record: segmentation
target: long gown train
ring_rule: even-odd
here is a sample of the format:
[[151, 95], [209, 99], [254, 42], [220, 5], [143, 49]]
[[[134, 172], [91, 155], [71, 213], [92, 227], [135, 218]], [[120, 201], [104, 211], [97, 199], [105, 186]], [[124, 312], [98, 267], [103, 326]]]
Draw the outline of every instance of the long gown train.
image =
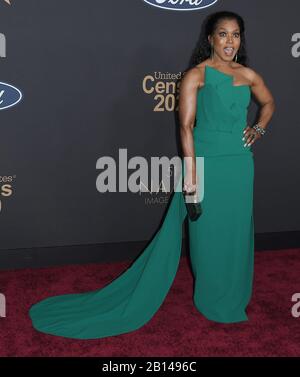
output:
[[182, 238], [182, 223], [186, 215], [186, 209], [182, 194], [178, 192], [174, 192], [163, 224], [143, 252], [128, 269], [110, 283], [101, 289], [89, 292], [49, 297], [32, 306], [30, 310], [30, 316], [34, 326], [38, 330], [50, 334], [72, 338], [87, 339], [100, 338], [125, 333], [136, 329], [148, 322], [162, 304], [174, 279], [180, 261]]

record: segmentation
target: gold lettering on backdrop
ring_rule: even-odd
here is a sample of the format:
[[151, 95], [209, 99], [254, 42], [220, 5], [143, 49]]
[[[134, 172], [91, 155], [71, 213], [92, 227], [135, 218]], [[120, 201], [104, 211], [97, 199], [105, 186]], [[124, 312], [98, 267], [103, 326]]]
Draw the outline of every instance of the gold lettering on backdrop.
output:
[[142, 88], [144, 93], [151, 96], [155, 102], [153, 110], [155, 112], [163, 112], [167, 111], [169, 112], [178, 111], [178, 99], [180, 83], [181, 73], [176, 74], [168, 73], [156, 72], [153, 74], [147, 74], [143, 79], [142, 84]]
[[0, 216], [3, 209], [4, 198], [5, 200], [10, 197], [14, 194], [14, 187], [16, 179], [16, 175], [0, 175]]

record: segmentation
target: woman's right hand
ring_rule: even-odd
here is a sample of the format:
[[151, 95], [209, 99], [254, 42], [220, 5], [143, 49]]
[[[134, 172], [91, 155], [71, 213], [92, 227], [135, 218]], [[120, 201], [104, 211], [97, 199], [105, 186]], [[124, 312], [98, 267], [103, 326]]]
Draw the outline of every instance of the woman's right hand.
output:
[[191, 173], [187, 173], [184, 179], [183, 192], [186, 194], [193, 194], [196, 192], [197, 184], [197, 176], [196, 176]]

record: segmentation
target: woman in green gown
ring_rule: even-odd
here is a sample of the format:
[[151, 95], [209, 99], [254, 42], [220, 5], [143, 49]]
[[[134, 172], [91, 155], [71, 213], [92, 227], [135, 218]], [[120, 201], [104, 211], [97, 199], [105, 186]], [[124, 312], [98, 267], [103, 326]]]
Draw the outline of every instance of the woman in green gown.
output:
[[[188, 217], [191, 262], [195, 280], [193, 300], [197, 310], [209, 320], [224, 323], [234, 323], [248, 320], [246, 309], [251, 297], [253, 277], [254, 253], [253, 193], [254, 167], [252, 144], [262, 136], [275, 108], [273, 98], [261, 76], [247, 66], [244, 42], [244, 22], [240, 16], [231, 12], [218, 12], [211, 15], [206, 23], [203, 37], [195, 54], [196, 64], [185, 73], [180, 86], [179, 113], [183, 157], [189, 157], [182, 184], [184, 193], [194, 192], [202, 183], [204, 195], [201, 200], [202, 215], [194, 222], [188, 216], [182, 189], [173, 193], [163, 222], [153, 239], [129, 268], [104, 287], [93, 291], [55, 296], [46, 298], [31, 307], [29, 313], [34, 328], [40, 332], [69, 338], [94, 339], [117, 335], [138, 329], [150, 320], [163, 302], [172, 284], [178, 268], [181, 252], [183, 220]], [[247, 112], [252, 92], [262, 106], [258, 123], [253, 127], [247, 126]], [[196, 166], [196, 157], [201, 157], [205, 163], [200, 177]]]

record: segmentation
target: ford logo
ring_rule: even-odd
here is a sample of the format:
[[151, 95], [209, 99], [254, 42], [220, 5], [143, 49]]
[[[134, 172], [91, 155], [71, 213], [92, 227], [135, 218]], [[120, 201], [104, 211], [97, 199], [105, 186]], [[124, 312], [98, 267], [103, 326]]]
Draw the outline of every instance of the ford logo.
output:
[[15, 105], [21, 100], [22, 96], [22, 95], [21, 91], [12, 85], [6, 83], [0, 82], [0, 110], [2, 110], [11, 107]]
[[191, 10], [196, 10], [208, 7], [216, 3], [219, 0], [144, 0], [144, 2], [157, 7], [170, 10], [186, 11]]

